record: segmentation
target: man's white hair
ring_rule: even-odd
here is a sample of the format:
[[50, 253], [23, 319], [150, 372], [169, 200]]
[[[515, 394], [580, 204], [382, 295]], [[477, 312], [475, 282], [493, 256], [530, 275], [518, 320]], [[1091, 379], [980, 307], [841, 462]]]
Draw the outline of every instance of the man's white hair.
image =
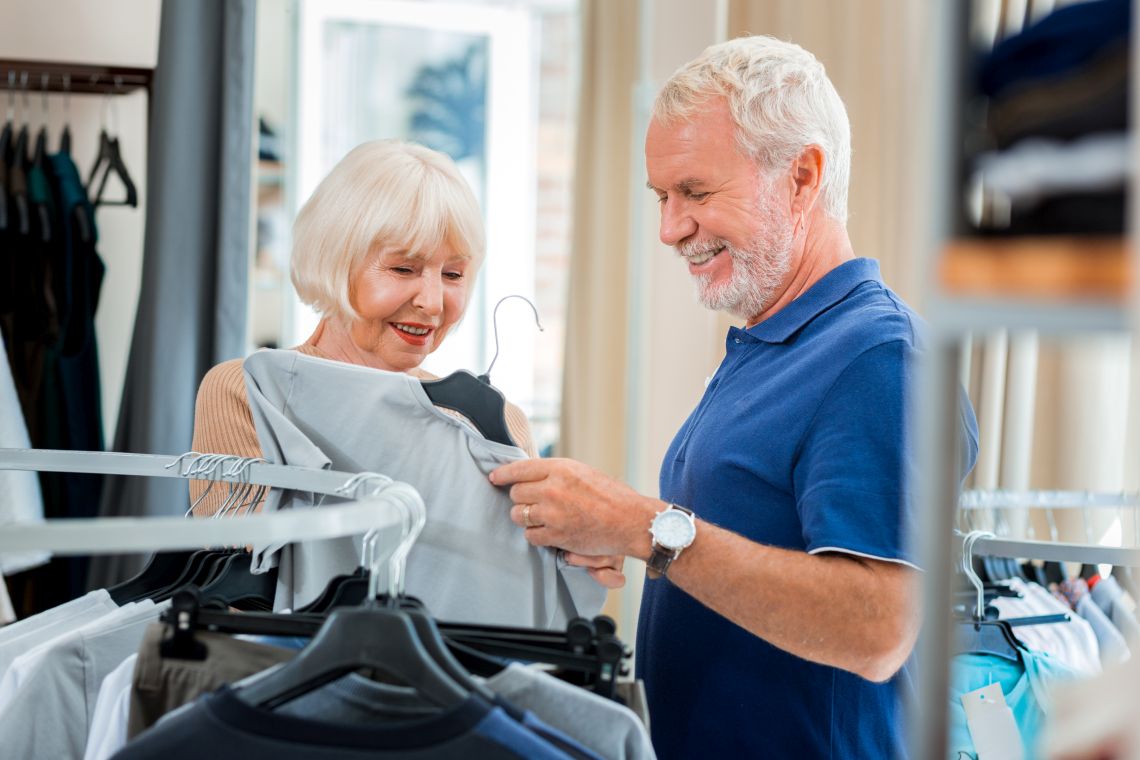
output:
[[825, 72], [824, 66], [803, 47], [768, 36], [746, 36], [707, 47], [700, 56], [678, 69], [665, 84], [654, 103], [653, 118], [662, 123], [688, 119], [712, 98], [725, 97], [735, 126], [737, 142], [743, 154], [757, 161], [765, 171], [784, 170], [808, 145], [818, 145], [825, 156], [820, 198], [824, 212], [833, 219], [846, 224], [851, 155], [849, 122], [845, 106]]

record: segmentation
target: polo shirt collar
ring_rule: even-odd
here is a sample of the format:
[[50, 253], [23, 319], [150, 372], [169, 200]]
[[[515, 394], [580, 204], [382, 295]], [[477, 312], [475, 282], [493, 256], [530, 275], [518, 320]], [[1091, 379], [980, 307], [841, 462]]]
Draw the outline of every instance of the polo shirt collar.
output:
[[882, 283], [878, 260], [863, 258], [857, 258], [845, 262], [829, 272], [807, 291], [769, 318], [748, 329], [732, 328], [730, 335], [754, 342], [783, 343], [818, 315], [840, 301], [863, 282], [871, 281]]

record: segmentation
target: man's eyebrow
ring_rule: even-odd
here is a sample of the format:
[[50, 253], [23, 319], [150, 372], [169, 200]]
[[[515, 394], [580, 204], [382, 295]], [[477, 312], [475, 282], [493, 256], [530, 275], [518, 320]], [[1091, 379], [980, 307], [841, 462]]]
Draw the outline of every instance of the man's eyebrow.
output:
[[[697, 178], [689, 178], [679, 182], [674, 185], [674, 190], [687, 191], [708, 184], [705, 180]], [[656, 192], [661, 192], [661, 189], [653, 185], [652, 182], [647, 180], [646, 185], [647, 188]]]

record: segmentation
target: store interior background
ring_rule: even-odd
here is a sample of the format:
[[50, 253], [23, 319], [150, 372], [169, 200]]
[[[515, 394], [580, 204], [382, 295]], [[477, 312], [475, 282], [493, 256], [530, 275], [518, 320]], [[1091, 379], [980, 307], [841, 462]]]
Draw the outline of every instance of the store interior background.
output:
[[[305, 78], [317, 64], [297, 60], [309, 20], [365, 25], [409, 13], [441, 19], [465, 17], [527, 66], [516, 71], [491, 69], [486, 188], [491, 242], [482, 295], [465, 324], [428, 368], [483, 370], [490, 357], [490, 307], [498, 297], [519, 292], [535, 300], [546, 331], [537, 333], [522, 305], [503, 306], [495, 383], [534, 417], [540, 444], [559, 454], [581, 459], [654, 494], [661, 455], [721, 359], [728, 318], [700, 309], [684, 269], [656, 237], [656, 200], [646, 188], [641, 145], [653, 93], [675, 68], [714, 42], [749, 31], [797, 41], [822, 59], [848, 108], [853, 130], [850, 232], [856, 253], [880, 259], [886, 282], [921, 312], [936, 284], [926, 234], [932, 209], [915, 191], [930, 165], [929, 72], [923, 53], [936, 31], [925, 20], [925, 0], [701, 0], [537, 0], [523, 1], [259, 0], [256, 5], [255, 125], [260, 116], [276, 131], [279, 161], [251, 159], [258, 207], [250, 210], [250, 226], [270, 248], [250, 251], [247, 347], [300, 343], [311, 320], [297, 304], [279, 266], [288, 258], [288, 221], [330, 163], [299, 137], [322, 103], [336, 102], [336, 76], [315, 84]], [[980, 420], [982, 456], [967, 486], [981, 488], [1054, 488], [1109, 492], [1139, 489], [1137, 371], [1127, 335], [1083, 335], [1052, 342], [1017, 333], [973, 336], [966, 380]], [[99, 127], [108, 122], [116, 129], [141, 197], [140, 207], [99, 209], [100, 254], [108, 267], [97, 321], [107, 441], [113, 440], [125, 375], [140, 285], [147, 198], [164, 191], [147, 185], [147, 94], [141, 91], [107, 100], [96, 96], [49, 96], [46, 114], [33, 82], [27, 100], [31, 122], [45, 121], [55, 137], [65, 119], [70, 123], [77, 162], [85, 172], [94, 160]], [[161, 4], [155, 0], [41, 0], [35, 3], [1, 0], [0, 48], [10, 58], [153, 67], [157, 60]], [[1059, 538], [1122, 545], [1135, 543], [1137, 526], [1122, 514], [1059, 514]], [[629, 584], [610, 604], [625, 637], [631, 640], [639, 595], [641, 567], [628, 563]], [[1000, 8], [1016, 18], [1020, 3], [978, 0], [979, 17], [998, 28]], [[1009, 516], [1009, 532], [1048, 539], [1049, 527], [1035, 519], [1024, 525]], [[179, 335], [169, 335], [170, 351], [179, 351]], [[1046, 13], [1051, 3], [1035, 3], [1033, 13]]]

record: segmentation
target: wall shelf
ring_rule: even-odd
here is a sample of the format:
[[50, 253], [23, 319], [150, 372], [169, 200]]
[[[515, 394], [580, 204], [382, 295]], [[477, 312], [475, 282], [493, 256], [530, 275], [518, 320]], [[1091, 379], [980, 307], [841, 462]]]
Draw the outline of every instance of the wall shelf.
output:
[[1116, 302], [1123, 306], [1130, 292], [1131, 270], [1127, 240], [1122, 237], [1019, 237], [1006, 239], [979, 238], [952, 240], [944, 249], [939, 265], [939, 277], [944, 292], [953, 296], [989, 297], [1078, 301]]

